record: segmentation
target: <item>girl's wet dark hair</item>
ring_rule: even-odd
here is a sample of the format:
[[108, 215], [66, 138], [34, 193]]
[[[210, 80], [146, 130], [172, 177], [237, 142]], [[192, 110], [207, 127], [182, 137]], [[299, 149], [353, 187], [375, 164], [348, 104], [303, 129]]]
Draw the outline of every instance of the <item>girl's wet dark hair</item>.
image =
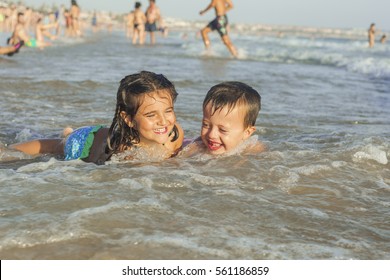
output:
[[259, 93], [254, 89], [248, 85], [244, 83], [235, 81], [225, 82], [216, 85], [211, 88], [207, 94], [203, 102], [203, 110], [210, 103], [212, 107], [212, 114], [214, 114], [217, 110], [221, 110], [227, 106], [229, 112], [234, 109], [238, 105], [242, 105], [246, 111], [244, 119], [244, 127], [254, 126], [256, 122], [257, 117], [261, 108], [261, 97]]
[[[144, 99], [145, 95], [161, 91], [168, 93], [173, 103], [175, 102], [178, 94], [174, 86], [164, 75], [146, 71], [143, 71], [139, 73], [126, 76], [121, 81], [117, 93], [117, 100], [115, 114], [109, 130], [109, 135], [107, 141], [106, 155], [107, 153], [109, 158], [113, 154], [119, 151], [124, 147], [129, 147], [140, 142], [140, 136], [138, 130], [133, 127], [129, 127], [121, 116], [122, 111], [132, 120], [133, 120]], [[178, 131], [175, 125], [173, 132], [175, 134], [172, 141], [176, 140], [178, 136]]]

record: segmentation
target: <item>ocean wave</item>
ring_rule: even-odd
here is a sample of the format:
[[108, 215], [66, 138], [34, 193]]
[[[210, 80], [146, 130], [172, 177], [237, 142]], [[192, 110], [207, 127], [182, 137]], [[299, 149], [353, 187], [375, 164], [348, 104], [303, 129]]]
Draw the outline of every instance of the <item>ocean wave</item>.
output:
[[[236, 23], [230, 23], [230, 30], [232, 33], [260, 35], [269, 34], [275, 34], [280, 37], [290, 35], [298, 36], [315, 37], [338, 38], [359, 38], [363, 36], [366, 37], [367, 31], [366, 29], [358, 28], [326, 28], [302, 26], [286, 25], [258, 24]], [[176, 18], [165, 18], [165, 23], [170, 29], [177, 30], [199, 30], [209, 23], [206, 21], [192, 21]]]
[[303, 38], [290, 38], [279, 41], [272, 39], [267, 43], [272, 47], [260, 46], [256, 49], [254, 58], [266, 61], [285, 63], [295, 63], [331, 66], [345, 69], [348, 71], [367, 75], [380, 78], [390, 78], [390, 61], [389, 57], [390, 49], [384, 46], [380, 46], [374, 50], [368, 50], [365, 42], [361, 41], [354, 42], [343, 40], [334, 40], [330, 41], [323, 39], [310, 40]]
[[[289, 64], [306, 64], [321, 65], [342, 68], [348, 71], [378, 78], [390, 79], [390, 45], [377, 43], [373, 48], [368, 48], [367, 35], [367, 30], [361, 29], [313, 28], [309, 27], [283, 26], [255, 24], [232, 24], [230, 36], [238, 51], [240, 60], [256, 61]], [[190, 22], [171, 19], [170, 23], [173, 30], [179, 30], [186, 33], [185, 39], [178, 35], [183, 42], [182, 48], [187, 56], [211, 59], [226, 59], [228, 52], [216, 33], [210, 33], [212, 49], [204, 51], [202, 40], [198, 32], [207, 22]], [[188, 32], [195, 32], [196, 36], [188, 36]]]

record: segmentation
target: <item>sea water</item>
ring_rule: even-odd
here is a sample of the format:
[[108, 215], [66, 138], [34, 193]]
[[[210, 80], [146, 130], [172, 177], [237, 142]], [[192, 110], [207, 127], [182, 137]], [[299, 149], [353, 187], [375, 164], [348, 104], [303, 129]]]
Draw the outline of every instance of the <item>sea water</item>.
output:
[[[158, 37], [156, 46], [132, 46], [123, 31], [89, 33], [79, 39], [60, 39], [44, 50], [24, 48], [12, 58], [0, 57], [1, 120], [0, 126], [0, 259], [390, 259], [390, 45], [377, 44], [373, 49], [368, 49], [365, 30], [318, 30], [281, 27], [265, 28], [237, 25], [230, 35], [239, 52], [239, 59], [232, 59], [216, 33], [211, 35], [212, 49], [206, 52], [195, 28], [172, 29], [167, 38]], [[97, 166], [79, 161], [66, 161], [47, 155], [32, 157], [6, 149], [7, 144], [43, 137], [57, 137], [65, 126], [77, 127], [95, 124], [110, 125], [114, 112], [117, 86], [124, 76], [141, 70], [162, 73], [175, 83], [179, 95], [175, 107], [178, 120], [183, 127], [187, 138], [199, 137], [202, 114], [202, 101], [209, 88], [222, 81], [235, 80], [247, 83], [258, 90], [262, 97], [262, 107], [256, 126], [256, 136], [269, 147], [265, 153], [249, 155], [235, 155], [219, 158], [202, 155], [187, 159], [178, 157], [163, 161], [138, 161]], [[0, 41], [4, 42], [7, 34], [2, 33]]]

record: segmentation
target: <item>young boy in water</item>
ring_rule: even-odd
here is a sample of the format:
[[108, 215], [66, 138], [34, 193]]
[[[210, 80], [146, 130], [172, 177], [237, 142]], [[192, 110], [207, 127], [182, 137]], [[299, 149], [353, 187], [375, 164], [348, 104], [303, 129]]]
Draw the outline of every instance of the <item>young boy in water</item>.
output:
[[199, 152], [206, 152], [212, 155], [226, 155], [238, 153], [257, 153], [265, 150], [265, 145], [250, 136], [256, 131], [255, 123], [261, 107], [261, 97], [256, 90], [244, 83], [240, 82], [223, 82], [212, 87], [207, 94], [203, 102], [203, 118], [201, 132], [201, 136], [185, 148], [182, 153], [185, 156], [190, 156]]

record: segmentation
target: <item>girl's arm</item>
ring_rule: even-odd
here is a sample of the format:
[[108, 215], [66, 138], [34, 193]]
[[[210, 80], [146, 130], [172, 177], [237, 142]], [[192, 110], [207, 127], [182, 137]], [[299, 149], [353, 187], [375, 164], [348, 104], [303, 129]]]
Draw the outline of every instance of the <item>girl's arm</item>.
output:
[[184, 137], [184, 131], [180, 125], [176, 122], [175, 125], [177, 129], [177, 138], [172, 142], [173, 141], [170, 141], [174, 139], [174, 136], [173, 132], [170, 138], [170, 140], [164, 144], [165, 148], [167, 148], [169, 152], [171, 157], [175, 156], [182, 148]]
[[184, 131], [181, 126], [177, 123], [176, 122], [176, 126], [178, 130], [178, 140], [177, 138], [175, 142], [174, 140], [174, 152], [176, 153], [178, 150], [182, 148], [183, 143], [184, 139]]

